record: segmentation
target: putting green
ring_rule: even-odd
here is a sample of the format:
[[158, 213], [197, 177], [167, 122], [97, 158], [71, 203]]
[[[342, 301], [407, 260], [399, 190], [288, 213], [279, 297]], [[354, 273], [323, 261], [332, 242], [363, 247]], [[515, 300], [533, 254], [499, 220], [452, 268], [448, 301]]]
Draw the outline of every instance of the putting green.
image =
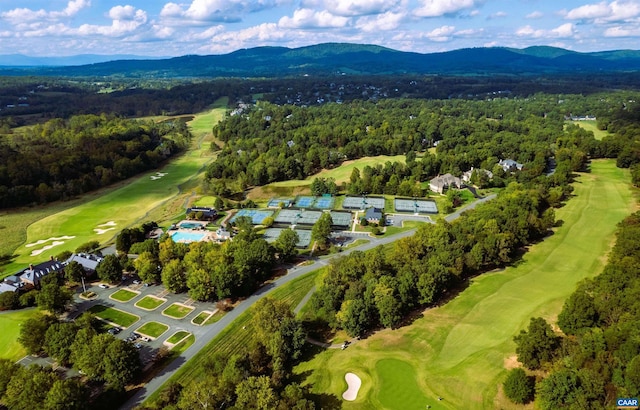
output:
[[424, 409], [427, 403], [427, 399], [417, 381], [417, 376], [413, 367], [407, 362], [395, 359], [382, 359], [376, 363], [375, 369], [380, 386], [377, 397], [382, 408], [399, 408], [409, 410], [413, 409], [420, 410]]
[[[605, 256], [613, 242], [617, 223], [636, 209], [629, 183], [629, 171], [616, 168], [614, 160], [593, 161], [591, 173], [581, 174], [574, 186], [574, 196], [561, 208], [556, 210], [557, 218], [563, 222], [550, 237], [531, 247], [517, 266], [479, 276], [473, 280], [470, 286], [442, 307], [425, 310], [422, 316], [411, 325], [397, 330], [382, 330], [366, 340], [359, 341], [343, 351], [328, 349], [296, 367], [295, 372], [299, 374], [309, 372], [306, 382], [315, 393], [342, 397], [344, 374], [349, 371], [370, 376], [377, 381], [369, 388], [363, 376], [363, 387], [356, 402], [342, 404], [345, 409], [381, 407], [388, 393], [381, 391], [389, 386], [384, 375], [380, 376], [377, 363], [386, 358], [408, 363], [415, 370], [418, 387], [432, 408], [473, 409], [512, 407], [498, 393], [498, 385], [504, 380], [506, 364], [514, 362], [515, 352], [513, 336], [526, 327], [531, 316], [541, 316], [554, 321], [564, 301], [574, 290], [578, 281], [599, 274], [606, 260]], [[390, 408], [407, 409], [399, 399]]]
[[48, 259], [65, 249], [72, 250], [89, 241], [96, 240], [103, 244], [113, 240], [116, 234], [122, 229], [142, 222], [150, 212], [164, 205], [181, 193], [180, 186], [195, 178], [203, 171], [205, 166], [213, 157], [208, 145], [201, 142], [206, 136], [201, 133], [208, 121], [210, 129], [224, 114], [225, 108], [216, 108], [198, 115], [194, 120], [201, 138], [195, 138], [192, 147], [188, 152], [173, 160], [160, 170], [147, 173], [119, 184], [119, 188], [111, 188], [103, 190], [103, 195], [90, 195], [86, 197], [95, 199], [61, 211], [38, 220], [27, 227], [27, 241], [14, 252], [17, 256], [12, 263], [6, 266], [5, 273], [10, 274], [31, 263], [37, 263]]

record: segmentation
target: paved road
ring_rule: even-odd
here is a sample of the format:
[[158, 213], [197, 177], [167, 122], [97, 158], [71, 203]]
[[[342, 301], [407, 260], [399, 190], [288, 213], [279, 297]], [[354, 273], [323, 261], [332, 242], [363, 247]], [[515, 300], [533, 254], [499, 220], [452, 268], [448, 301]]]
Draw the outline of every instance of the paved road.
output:
[[[269, 292], [304, 275], [329, 264], [331, 259], [349, 254], [357, 250], [364, 251], [372, 249], [380, 245], [391, 243], [405, 237], [412, 236], [415, 232], [415, 228], [397, 234], [381, 238], [367, 238], [371, 241], [358, 247], [349, 249], [337, 254], [314, 260], [312, 264], [292, 268], [288, 270], [287, 274], [266, 285], [236, 306], [233, 310], [229, 312], [219, 321], [211, 325], [206, 326], [206, 332], [198, 337], [193, 345], [171, 363], [153, 379], [142, 388], [128, 401], [124, 404], [123, 409], [131, 409], [143, 403], [149, 396], [163, 385], [175, 372], [181, 366], [192, 358], [227, 326], [259, 300], [266, 296]], [[493, 194], [479, 200], [445, 218], [448, 222], [458, 218], [464, 211], [475, 208], [476, 204], [493, 199], [497, 195]]]

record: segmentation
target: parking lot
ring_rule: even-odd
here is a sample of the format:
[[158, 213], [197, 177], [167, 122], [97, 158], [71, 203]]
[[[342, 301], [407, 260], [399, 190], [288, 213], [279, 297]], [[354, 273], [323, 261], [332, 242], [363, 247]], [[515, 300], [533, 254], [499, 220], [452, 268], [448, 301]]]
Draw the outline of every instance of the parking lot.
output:
[[[139, 320], [127, 328], [118, 332], [112, 331], [115, 337], [132, 342], [140, 349], [141, 358], [143, 366], [149, 363], [163, 345], [165, 341], [178, 331], [186, 331], [194, 335], [196, 339], [206, 333], [206, 327], [193, 324], [191, 320], [204, 310], [212, 312], [216, 309], [214, 303], [210, 303], [194, 301], [186, 294], [173, 294], [169, 292], [161, 285], [155, 285], [145, 286], [141, 283], [135, 284], [133, 278], [129, 278], [118, 286], [110, 285], [106, 288], [100, 286], [100, 282], [87, 284], [87, 290], [96, 293], [97, 297], [91, 300], [85, 300], [80, 298], [81, 289], [76, 292], [74, 299], [77, 305], [73, 317], [78, 316], [95, 305], [100, 305], [114, 308], [139, 317]], [[168, 329], [156, 338], [147, 338], [142, 335], [138, 337], [132, 337], [132, 333], [137, 331], [140, 327], [150, 322], [157, 322], [168, 326]], [[176, 303], [195, 308], [181, 320], [161, 314], [163, 310]], [[151, 296], [165, 300], [162, 304], [154, 309], [143, 309], [134, 305], [146, 296]], [[109, 297], [120, 289], [127, 289], [140, 293], [131, 299], [125, 302], [115, 300]]]

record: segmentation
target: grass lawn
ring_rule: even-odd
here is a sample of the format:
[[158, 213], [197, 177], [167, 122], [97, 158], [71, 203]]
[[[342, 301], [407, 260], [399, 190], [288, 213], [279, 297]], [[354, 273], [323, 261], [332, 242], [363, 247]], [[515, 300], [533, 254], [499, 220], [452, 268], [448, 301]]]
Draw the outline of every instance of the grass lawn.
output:
[[204, 326], [216, 323], [220, 320], [225, 316], [226, 312], [219, 310], [218, 309], [215, 313], [207, 318], [206, 319], [203, 324]]
[[119, 289], [119, 290], [115, 292], [111, 295], [109, 296], [110, 298], [120, 302], [127, 302], [136, 297], [139, 293], [140, 292], [136, 292], [126, 289]]
[[158, 322], [147, 322], [136, 330], [136, 332], [153, 338], [157, 338], [168, 330], [169, 326], [165, 324]]
[[166, 342], [171, 344], [175, 344], [181, 341], [190, 334], [189, 332], [185, 331], [178, 331], [166, 340]]
[[192, 323], [196, 324], [197, 325], [202, 325], [205, 320], [211, 316], [211, 312], [209, 311], [202, 311], [196, 316], [192, 319]]
[[[224, 116], [225, 108], [215, 108], [204, 113], [196, 115], [190, 123], [196, 136], [191, 149], [179, 157], [173, 159], [159, 171], [166, 174], [157, 180], [151, 179], [157, 172], [152, 171], [84, 196], [77, 201], [52, 204], [38, 210], [29, 210], [1, 215], [3, 229], [0, 229], [0, 234], [14, 239], [1, 246], [5, 253], [15, 252], [16, 258], [5, 267], [6, 275], [11, 274], [30, 263], [37, 263], [57, 254], [66, 249], [71, 250], [88, 241], [96, 240], [103, 244], [112, 241], [121, 229], [139, 223], [143, 220], [155, 220], [160, 223], [184, 212], [184, 202], [193, 188], [198, 186], [205, 166], [214, 156], [205, 142], [212, 139], [210, 135], [212, 126]], [[26, 246], [40, 241], [38, 245]], [[208, 127], [208, 134], [203, 134]]]
[[161, 299], [153, 296], [148, 295], [146, 296], [135, 303], [135, 306], [146, 310], [154, 310], [167, 301], [165, 299]]
[[[614, 160], [593, 161], [591, 174], [580, 174], [574, 190], [575, 196], [555, 213], [563, 223], [552, 236], [531, 247], [517, 266], [475, 277], [470, 286], [444, 306], [427, 310], [411, 325], [395, 330], [382, 330], [365, 340], [356, 342], [346, 350], [328, 349], [296, 367], [295, 373], [306, 376], [304, 383], [309, 385], [313, 392], [333, 395], [340, 398], [346, 387], [343, 376], [350, 371], [359, 375], [363, 382], [357, 401], [343, 404], [345, 409], [364, 409], [390, 406], [399, 409], [424, 408], [429, 403], [433, 409], [513, 408], [497, 391], [506, 374], [505, 365], [514, 362], [515, 352], [514, 335], [527, 326], [531, 316], [541, 316], [554, 321], [564, 301], [574, 290], [578, 281], [599, 274], [605, 263], [605, 256], [613, 241], [617, 223], [637, 208], [630, 188], [628, 171], [616, 168]], [[402, 383], [392, 380], [401, 377]]]
[[43, 313], [35, 308], [32, 308], [19, 310], [0, 312], [0, 329], [3, 329], [0, 333], [0, 346], [3, 346], [0, 350], [0, 358], [8, 359], [14, 362], [22, 358], [26, 355], [26, 351], [17, 340], [20, 334], [20, 328], [22, 323], [28, 319], [39, 316]]
[[605, 136], [610, 135], [608, 131], [598, 129], [597, 125], [597, 121], [593, 120], [587, 120], [583, 121], [576, 121], [570, 122], [579, 126], [585, 130], [593, 132], [594, 136], [596, 140], [602, 140]]
[[124, 328], [128, 328], [129, 327], [139, 320], [139, 317], [120, 310], [102, 305], [93, 305], [88, 311], [93, 314], [97, 317], [108, 322], [110, 322]]
[[164, 310], [161, 314], [177, 319], [181, 319], [185, 317], [195, 309], [195, 307], [190, 307], [186, 306], [176, 303], [174, 303]]

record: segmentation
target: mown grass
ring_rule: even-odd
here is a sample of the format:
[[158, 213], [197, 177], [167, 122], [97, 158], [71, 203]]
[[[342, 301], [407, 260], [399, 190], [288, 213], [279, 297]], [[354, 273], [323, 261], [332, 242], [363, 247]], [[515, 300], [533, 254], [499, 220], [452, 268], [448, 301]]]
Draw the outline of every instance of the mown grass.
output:
[[146, 310], [154, 310], [167, 301], [165, 299], [161, 299], [153, 296], [148, 295], [146, 296], [135, 303], [135, 306]]
[[206, 311], [202, 311], [204, 312], [201, 312], [196, 316], [192, 319], [192, 323], [196, 324], [197, 325], [202, 325], [205, 320], [211, 315], [211, 313]]
[[157, 338], [167, 331], [169, 329], [168, 325], [158, 322], [147, 322], [136, 330], [136, 332], [153, 338]]
[[135, 292], [125, 289], [120, 289], [111, 295], [110, 294], [110, 298], [123, 303], [127, 302], [136, 297], [139, 293]]
[[166, 342], [171, 344], [175, 344], [179, 342], [187, 336], [190, 335], [190, 332], [184, 331], [178, 331], [166, 340]]
[[39, 316], [42, 312], [34, 308], [20, 310], [0, 312], [0, 341], [0, 346], [3, 346], [0, 350], [0, 358], [16, 361], [22, 358], [26, 355], [26, 351], [22, 345], [17, 341], [20, 334], [21, 324], [28, 319]]
[[161, 314], [177, 319], [181, 319], [185, 317], [195, 309], [194, 307], [190, 307], [174, 303], [165, 309]]
[[216, 323], [220, 320], [228, 313], [220, 310], [217, 310], [215, 313], [207, 318], [206, 319], [203, 324], [204, 326]]
[[102, 305], [93, 305], [88, 311], [93, 314], [100, 319], [113, 323], [119, 326], [124, 328], [128, 328], [139, 320], [139, 317], [120, 310]]
[[606, 136], [610, 135], [608, 131], [604, 130], [600, 130], [597, 126], [597, 121], [593, 120], [587, 120], [583, 121], [576, 121], [570, 122], [579, 126], [584, 129], [593, 133], [596, 140], [602, 140]]
[[[344, 409], [395, 408], [401, 409], [424, 408], [428, 404], [434, 409], [442, 408], [453, 409], [514, 408], [511, 404], [498, 393], [498, 386], [506, 376], [505, 363], [513, 361], [515, 356], [513, 336], [526, 327], [531, 316], [541, 316], [554, 321], [565, 299], [571, 294], [580, 280], [598, 274], [604, 266], [606, 252], [610, 249], [617, 223], [636, 208], [629, 184], [628, 172], [615, 167], [615, 161], [593, 161], [591, 174], [581, 174], [575, 186], [575, 196], [556, 212], [563, 225], [542, 242], [533, 245], [516, 266], [476, 277], [466, 289], [442, 307], [425, 310], [412, 324], [396, 330], [385, 329], [364, 340], [356, 342], [346, 350], [327, 349], [295, 369], [315, 393], [330, 394], [340, 398], [346, 387], [344, 376], [346, 372], [354, 372], [362, 378], [363, 383], [357, 401], [343, 403]], [[401, 375], [395, 374], [400, 362], [410, 366], [415, 375], [408, 370]], [[403, 387], [390, 380], [401, 376]], [[400, 394], [399, 388], [405, 389], [408, 394]]]
[[[180, 213], [184, 212], [184, 204], [193, 189], [198, 186], [205, 166], [214, 156], [205, 142], [212, 139], [211, 128], [224, 114], [224, 100], [220, 99], [216, 106], [221, 106], [195, 116], [194, 120], [190, 123], [196, 137], [190, 150], [179, 157], [172, 160], [162, 168], [116, 184], [110, 187], [85, 195], [80, 199], [71, 202], [50, 204], [40, 208], [3, 212], [0, 233], [11, 240], [2, 242], [0, 254], [7, 253], [15, 255], [15, 259], [4, 268], [4, 276], [11, 274], [30, 263], [37, 263], [57, 254], [66, 249], [73, 250], [82, 244], [92, 240], [98, 240], [101, 244], [109, 243], [121, 229], [152, 219], [160, 222], [174, 218]], [[51, 240], [39, 246], [27, 247], [28, 243], [63, 236], [73, 236], [73, 239], [65, 240], [60, 244], [31, 257], [32, 250], [41, 250], [44, 246], [52, 244]], [[111, 221], [115, 222], [114, 229], [99, 235], [95, 230], [100, 225]], [[167, 174], [161, 178], [153, 181], [150, 176], [155, 175], [157, 171]], [[203, 135], [205, 129], [209, 129], [208, 134]]]

